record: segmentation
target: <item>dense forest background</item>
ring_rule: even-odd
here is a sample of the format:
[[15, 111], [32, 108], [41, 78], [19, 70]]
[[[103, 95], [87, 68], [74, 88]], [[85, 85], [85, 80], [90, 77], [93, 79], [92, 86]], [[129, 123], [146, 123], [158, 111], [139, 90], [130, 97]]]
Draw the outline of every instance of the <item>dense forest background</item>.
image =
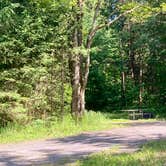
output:
[[[62, 120], [65, 114], [69, 114], [71, 110], [70, 104], [73, 96], [71, 82], [71, 71], [69, 58], [72, 53], [87, 56], [87, 51], [82, 44], [76, 47], [72, 47], [71, 38], [74, 29], [85, 25], [81, 30], [83, 35], [87, 34], [90, 27], [91, 16], [94, 14], [93, 9], [97, 10], [99, 1], [87, 0], [85, 3], [84, 16], [82, 19], [83, 25], [78, 22], [74, 22], [74, 14], [80, 11], [72, 6], [77, 6], [75, 1], [59, 0], [1, 0], [0, 3], [0, 125], [4, 125], [10, 122], [26, 123], [34, 119], [43, 118], [48, 118], [55, 116]], [[105, 26], [97, 32], [93, 39], [91, 48], [89, 48], [91, 61], [89, 77], [85, 93], [86, 105], [86, 110], [105, 111], [109, 112], [117, 110], [133, 108], [146, 108], [158, 115], [162, 115], [165, 113], [166, 79], [165, 57], [166, 53], [166, 35], [165, 31], [166, 27], [165, 21], [166, 21], [165, 13], [166, 7], [164, 1], [119, 1], [112, 0], [108, 1], [101, 1], [102, 4], [98, 11], [100, 14], [96, 22], [99, 23], [113, 20], [126, 11], [130, 10], [139, 4], [144, 4], [140, 8], [131, 13], [122, 16], [110, 26]]]

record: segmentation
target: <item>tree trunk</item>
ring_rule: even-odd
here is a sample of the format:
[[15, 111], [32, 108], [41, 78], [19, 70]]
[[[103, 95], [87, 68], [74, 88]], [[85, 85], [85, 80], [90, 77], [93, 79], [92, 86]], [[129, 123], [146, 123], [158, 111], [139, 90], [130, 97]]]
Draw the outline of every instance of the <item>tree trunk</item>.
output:
[[60, 115], [60, 119], [62, 122], [64, 115], [64, 86], [65, 80], [64, 65], [64, 54], [62, 51], [62, 55], [61, 68], [61, 107], [60, 111], [61, 110]]
[[[83, 1], [81, 0], [77, 0], [77, 9], [79, 9], [80, 10], [76, 10], [75, 20], [73, 24], [76, 25], [73, 31], [72, 36], [72, 48], [76, 48], [80, 49], [80, 52], [76, 53], [72, 53], [71, 57], [70, 58], [69, 63], [71, 75], [72, 94], [71, 111], [71, 112], [73, 116], [76, 120], [77, 121], [81, 119], [84, 113], [85, 107], [85, 91], [88, 77], [89, 73], [90, 56], [89, 54], [86, 56], [82, 55], [81, 50], [81, 49], [83, 45], [83, 24]], [[89, 53], [88, 49], [90, 48], [91, 44], [92, 43], [88, 41], [84, 49]]]
[[[81, 115], [83, 115], [85, 110], [85, 92], [88, 79], [89, 73], [90, 61], [90, 57], [89, 53], [90, 55], [89, 51], [87, 57], [81, 57], [85, 60], [83, 61], [81, 61], [81, 66], [82, 64], [81, 69], [81, 77], [80, 82], [81, 80], [81, 84], [80, 99], [81, 97], [80, 105], [80, 109]], [[90, 48], [85, 48], [88, 49]]]
[[142, 59], [140, 62], [140, 66], [139, 79], [139, 107], [141, 108], [142, 107], [143, 97], [142, 98], [143, 90], [143, 84], [142, 86], [143, 80], [143, 68]]
[[80, 107], [80, 92], [81, 88], [80, 83], [80, 65], [78, 59], [76, 59], [72, 61], [71, 64], [70, 69], [71, 67], [71, 75], [72, 81], [71, 79], [72, 91], [72, 97], [71, 108], [71, 112], [73, 116], [74, 117], [78, 118], [79, 117]]
[[85, 106], [85, 89], [83, 89], [85, 88], [81, 89], [80, 98], [80, 110], [82, 116], [84, 114]]
[[[100, 9], [102, 2], [103, 1], [98, 0], [96, 1], [94, 9], [94, 13], [91, 26], [89, 27], [89, 31], [88, 35], [84, 36], [83, 35], [83, 8], [85, 4], [85, 0], [76, 0], [77, 4], [72, 7], [73, 11], [73, 16], [70, 23], [71, 31], [71, 35], [70, 37], [71, 41], [69, 45], [70, 45], [72, 49], [75, 48], [85, 48], [88, 53], [88, 54], [85, 58], [82, 54], [81, 51], [75, 55], [74, 56], [72, 52], [69, 59], [69, 63], [71, 76], [72, 94], [71, 113], [75, 116], [77, 120], [82, 117], [83, 114], [85, 109], [85, 91], [87, 83], [89, 73], [90, 61], [90, 55], [89, 51], [91, 47], [92, 42], [96, 32], [103, 28], [111, 26], [111, 25], [122, 17], [135, 10], [137, 8], [134, 8], [125, 12], [121, 14], [113, 20], [111, 22], [109, 19], [108, 23], [101, 24], [97, 24], [97, 19], [100, 14]], [[83, 45], [83, 40], [84, 42], [87, 41]]]
[[125, 93], [126, 89], [125, 84], [125, 73], [123, 70], [121, 73], [121, 94], [122, 102], [122, 106], [126, 106], [126, 100]]
[[122, 108], [124, 106], [126, 106], [126, 94], [125, 96], [126, 91], [125, 78], [124, 63], [124, 53], [122, 49], [122, 42], [120, 39], [119, 44], [119, 53], [121, 57], [121, 102], [122, 100], [121, 104]]
[[[72, 81], [71, 79], [72, 91], [72, 99], [71, 108], [71, 112], [76, 121], [80, 120], [82, 117], [84, 113], [85, 107], [85, 91], [87, 83], [88, 76], [89, 74], [89, 70], [90, 58], [89, 56], [85, 58], [81, 55], [77, 55], [75, 59], [76, 60], [70, 61], [70, 69], [72, 74], [71, 75]], [[85, 60], [83, 61], [77, 59], [81, 59], [80, 58]]]
[[130, 21], [129, 20], [128, 25], [129, 37], [130, 35], [129, 39], [128, 48], [129, 46], [128, 55], [129, 53], [130, 62], [129, 63], [131, 64], [129, 64], [131, 72], [131, 77], [134, 81], [136, 85], [135, 70], [135, 54], [133, 48], [133, 42], [134, 34], [132, 32], [132, 25]]

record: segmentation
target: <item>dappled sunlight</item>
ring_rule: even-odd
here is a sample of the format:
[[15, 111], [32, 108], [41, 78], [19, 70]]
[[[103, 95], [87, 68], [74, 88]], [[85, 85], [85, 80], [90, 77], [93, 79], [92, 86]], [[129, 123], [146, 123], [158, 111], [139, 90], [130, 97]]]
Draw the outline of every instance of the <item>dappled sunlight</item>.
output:
[[[90, 154], [98, 152], [105, 150], [118, 148], [117, 154], [120, 152], [133, 152], [138, 150], [139, 146], [151, 140], [155, 140], [162, 139], [166, 138], [166, 133], [165, 122], [152, 122], [146, 123], [136, 124], [132, 126], [128, 127], [120, 128], [98, 132], [86, 132], [79, 135], [64, 138], [54, 139], [41, 140], [29, 142], [17, 143], [19, 144], [0, 145], [0, 164], [6, 166], [19, 165], [23, 163], [28, 165], [28, 164], [32, 165], [39, 164], [58, 164], [62, 165], [66, 163], [72, 163], [77, 160], [86, 157]], [[152, 148], [157, 150], [158, 145], [154, 145]], [[162, 153], [163, 157], [166, 154]]]
[[129, 153], [129, 155], [127, 152], [118, 154], [116, 151], [111, 151], [113, 150], [103, 152], [101, 153], [94, 154], [83, 160], [77, 162], [73, 164], [70, 165], [73, 166], [116, 166], [120, 165], [127, 166], [141, 166], [139, 165], [148, 166], [152, 165], [155, 166], [164, 166], [166, 163], [166, 140], [162, 140], [164, 141], [155, 141], [146, 144], [138, 151], [133, 153]]

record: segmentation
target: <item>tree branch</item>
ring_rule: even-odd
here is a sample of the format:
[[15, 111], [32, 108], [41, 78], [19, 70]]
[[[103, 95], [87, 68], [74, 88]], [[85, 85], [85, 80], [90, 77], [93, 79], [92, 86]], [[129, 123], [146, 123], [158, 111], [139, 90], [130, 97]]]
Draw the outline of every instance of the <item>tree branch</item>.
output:
[[107, 24], [103, 24], [96, 27], [95, 30], [96, 31], [103, 28], [107, 26], [111, 26], [111, 25], [122, 17], [128, 14], [133, 12], [134, 11], [141, 6], [136, 6], [136, 7], [121, 14], [113, 20], [108, 22]]
[[93, 28], [89, 34], [88, 38], [89, 40], [88, 47], [89, 49], [92, 42], [93, 38], [98, 30], [102, 29], [102, 28], [111, 26], [111, 25], [122, 17], [127, 15], [127, 14], [131, 13], [136, 10], [136, 9], [140, 7], [140, 5], [135, 7], [134, 8], [123, 13], [118, 16], [113, 20], [108, 22], [109, 23], [99, 25], [95, 27], [93, 27]]
[[91, 42], [91, 37], [93, 36], [93, 32], [95, 28], [95, 26], [99, 12], [100, 7], [101, 3], [101, 2], [102, 1], [98, 0], [96, 4], [96, 6], [94, 10], [94, 14], [91, 29], [90, 27], [89, 33], [87, 38], [87, 42], [86, 47], [89, 48], [90, 48]]

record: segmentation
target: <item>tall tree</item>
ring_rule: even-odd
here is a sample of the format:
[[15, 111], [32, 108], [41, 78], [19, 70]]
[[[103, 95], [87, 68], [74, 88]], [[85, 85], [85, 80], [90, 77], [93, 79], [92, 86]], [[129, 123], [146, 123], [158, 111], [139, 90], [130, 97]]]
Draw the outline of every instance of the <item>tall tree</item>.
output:
[[[72, 6], [73, 13], [72, 18], [70, 25], [72, 27], [70, 39], [71, 39], [71, 43], [72, 51], [70, 58], [71, 83], [72, 85], [72, 98], [71, 109], [72, 113], [76, 119], [77, 120], [81, 118], [84, 112], [85, 108], [85, 91], [87, 83], [89, 73], [90, 61], [90, 51], [93, 40], [96, 33], [103, 28], [111, 26], [112, 24], [124, 16], [134, 11], [139, 6], [137, 3], [133, 5], [133, 4], [128, 6], [126, 10], [121, 14], [117, 14], [116, 11], [111, 15], [105, 15], [104, 8], [112, 8], [114, 7], [109, 5], [111, 1], [97, 0], [93, 1], [89, 0], [88, 2], [83, 0], [76, 0], [78, 1], [73, 1]], [[85, 18], [90, 20], [85, 22]], [[90, 15], [88, 15], [89, 13], [90, 11]]]

